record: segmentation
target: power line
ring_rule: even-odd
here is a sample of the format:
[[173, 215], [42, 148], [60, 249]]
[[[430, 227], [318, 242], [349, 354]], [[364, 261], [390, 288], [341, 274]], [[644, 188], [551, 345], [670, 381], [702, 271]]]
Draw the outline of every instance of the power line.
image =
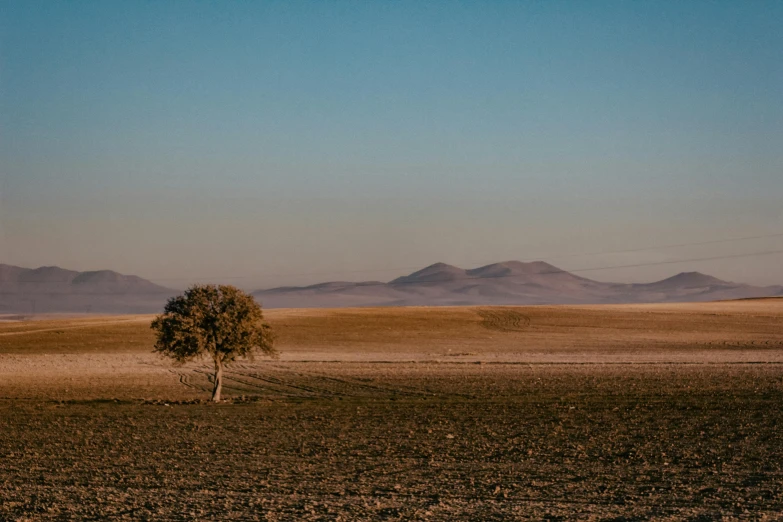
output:
[[[633, 268], [695, 262], [743, 258], [779, 254], [783, 254], [783, 249], [738, 254], [703, 257], [630, 264], [618, 265], [607, 265], [596, 267], [590, 267], [571, 270], [566, 270], [557, 268], [536, 273], [529, 275], [544, 275], [578, 273], [616, 269]], [[89, 296], [108, 295], [116, 297], [123, 296], [162, 296], [169, 295], [165, 292], [131, 292], [127, 293], [93, 292], [71, 292], [62, 294], [47, 292], [51, 296], [69, 296], [78, 295]], [[350, 285], [357, 284], [363, 287], [380, 286], [399, 286], [411, 284], [421, 284], [446, 282], [442, 280], [437, 279], [425, 280], [402, 281], [397, 283], [372, 282], [364, 283], [346, 283]], [[500, 274], [485, 276], [469, 276], [457, 278], [453, 281], [466, 281], [488, 279], [499, 279], [516, 277], [520, 274]], [[15, 293], [1, 292], [0, 295], [20, 295]], [[308, 288], [306, 287], [283, 287], [287, 288]], [[317, 285], [308, 285], [312, 287]]]
[[[777, 254], [783, 254], [783, 250], [768, 251], [729, 255], [695, 258], [632, 264], [594, 267], [570, 270], [558, 269], [551, 270], [530, 274], [531, 275], [547, 275], [567, 273], [566, 274], [615, 269], [632, 268], [673, 264], [688, 262], [694, 262], [738, 258], [759, 256]], [[389, 285], [394, 286], [412, 284], [421, 284], [443, 282], [447, 282], [439, 279], [434, 279], [428, 280], [423, 280], [403, 281], [395, 283], [382, 283], [378, 282], [358, 283], [346, 283], [349, 284], [357, 284], [363, 287], [372, 286], [384, 286]], [[485, 279], [499, 279], [515, 277], [519, 277], [520, 274], [500, 274], [502, 275], [478, 276], [469, 276], [456, 278], [454, 281], [465, 281]]]
[[[528, 262], [544, 259], [554, 260], [578, 257], [586, 257], [602, 255], [609, 255], [667, 249], [735, 242], [759, 239], [765, 239], [783, 237], [783, 233], [749, 236], [705, 241], [653, 246], [611, 251], [565, 254], [552, 256], [548, 255], [540, 255], [522, 260]], [[421, 268], [419, 265], [403, 267], [380, 269], [371, 269], [325, 272], [262, 274], [238, 276], [188, 278], [184, 277], [164, 278], [155, 278], [156, 281], [187, 281], [208, 279], [221, 280], [236, 280], [267, 277], [284, 277], [317, 276], [341, 274], [378, 273], [405, 270], [413, 270]]]
[[[603, 251], [583, 253], [576, 253], [557, 255], [540, 255], [522, 260], [524, 263], [544, 259], [552, 260], [603, 255], [609, 255], [667, 249], [745, 241], [757, 239], [766, 239], [783, 237], [783, 232], [773, 234], [749, 236], [712, 240], [652, 246], [610, 251]], [[343, 274], [376, 273], [405, 270], [412, 270], [421, 269], [420, 265], [394, 268], [322, 272], [262, 274], [235, 276], [185, 277], [163, 278], [152, 278], [156, 281], [188, 281], [209, 279], [218, 280], [235, 280], [266, 277], [289, 277]], [[56, 283], [70, 285], [71, 281], [57, 281], [49, 282], [42, 280], [16, 281], [15, 284]], [[570, 270], [574, 272], [579, 270]]]

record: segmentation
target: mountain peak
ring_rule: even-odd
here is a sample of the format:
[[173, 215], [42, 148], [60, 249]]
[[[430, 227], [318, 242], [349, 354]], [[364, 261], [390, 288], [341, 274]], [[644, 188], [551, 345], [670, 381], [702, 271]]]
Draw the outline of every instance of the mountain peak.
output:
[[428, 266], [407, 276], [400, 277], [390, 282], [390, 284], [405, 284], [418, 283], [439, 282], [452, 281], [466, 278], [467, 274], [465, 270], [455, 266], [440, 262]]
[[133, 276], [125, 276], [114, 271], [110, 270], [99, 270], [97, 271], [91, 271], [83, 272], [74, 278], [73, 283], [76, 284], [94, 283], [103, 282], [119, 282], [125, 279], [135, 277]]
[[160, 286], [137, 276], [121, 274], [111, 270], [104, 270], [80, 272], [61, 268], [56, 266], [44, 266], [34, 269], [30, 269], [8, 265], [0, 265], [0, 283], [8, 285], [5, 291], [25, 293], [42, 293], [53, 292], [58, 294], [71, 292], [78, 288], [79, 293], [85, 291], [109, 293], [145, 292], [160, 293], [171, 292], [171, 290]]
[[712, 286], [720, 286], [729, 285], [733, 284], [699, 272], [694, 271], [692, 272], [682, 272], [676, 275], [652, 284], [658, 286], [675, 287], [690, 288]]
[[783, 294], [783, 287], [757, 287], [726, 282], [698, 272], [683, 272], [660, 282], [647, 284], [607, 283], [581, 277], [542, 261], [530, 262], [504, 261], [467, 270], [441, 262], [436, 263], [387, 283], [329, 283], [304, 287], [290, 287], [254, 292], [264, 299], [264, 306], [294, 308], [301, 307], [369, 306], [493, 305], [580, 304], [701, 301], [770, 296]]
[[524, 262], [512, 260], [503, 262], [486, 265], [473, 269], [467, 270], [468, 275], [472, 277], [499, 277], [521, 275], [530, 275], [550, 273], [558, 273], [563, 271], [547, 263], [541, 261], [529, 262]]
[[55, 266], [43, 266], [35, 269], [23, 270], [19, 275], [18, 279], [20, 282], [41, 283], [70, 283], [73, 279], [79, 275], [79, 272], [68, 270]]

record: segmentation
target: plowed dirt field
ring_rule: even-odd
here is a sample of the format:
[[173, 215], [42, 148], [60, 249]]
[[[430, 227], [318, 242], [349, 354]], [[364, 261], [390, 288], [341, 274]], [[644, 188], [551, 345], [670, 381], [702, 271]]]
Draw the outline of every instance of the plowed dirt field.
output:
[[0, 321], [0, 520], [514, 520], [779, 519], [783, 506], [783, 300], [759, 300], [708, 304], [580, 307], [426, 308], [318, 310], [272, 310], [266, 315], [280, 335], [280, 360], [239, 361], [226, 373], [226, 404], [208, 404], [211, 374], [205, 362], [176, 366], [151, 354], [150, 317], [77, 317]]

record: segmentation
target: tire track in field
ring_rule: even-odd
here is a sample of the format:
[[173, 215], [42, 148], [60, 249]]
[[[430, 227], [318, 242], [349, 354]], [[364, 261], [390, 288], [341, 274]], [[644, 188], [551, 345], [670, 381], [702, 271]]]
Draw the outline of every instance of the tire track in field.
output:
[[[264, 375], [258, 372], [238, 371], [235, 367], [224, 370], [224, 379], [223, 388], [228, 391], [243, 393], [249, 393], [262, 396], [281, 396], [303, 398], [318, 398], [333, 397], [341, 394], [317, 388]], [[178, 376], [179, 382], [186, 387], [199, 391], [210, 392], [214, 383], [214, 376], [212, 370], [205, 368], [197, 368], [183, 371], [169, 370]]]
[[28, 335], [43, 333], [92, 328], [99, 328], [105, 326], [124, 324], [132, 324], [146, 321], [146, 319], [128, 319], [114, 320], [96, 323], [88, 323], [73, 325], [54, 327], [49, 327], [33, 329], [8, 331], [0, 332], [0, 337], [16, 336], [23, 335]]
[[[214, 376], [211, 370], [205, 369], [193, 369], [193, 370], [182, 372], [172, 372], [179, 376], [179, 382], [185, 386], [198, 391], [211, 393], [214, 383]], [[257, 393], [269, 390], [251, 383], [246, 383], [238, 379], [234, 379], [226, 372], [224, 375], [223, 389], [247, 393], [248, 391]], [[195, 382], [199, 380], [202, 384]]]
[[371, 384], [353, 379], [335, 377], [318, 372], [312, 372], [288, 370], [287, 371], [299, 377], [322, 380], [326, 383], [343, 387], [349, 389], [354, 388], [353, 392], [344, 392], [341, 394], [351, 396], [390, 397], [401, 395], [418, 397], [439, 395], [435, 392], [409, 387], [404, 388]]
[[[263, 396], [281, 396], [301, 398], [327, 398], [352, 397], [388, 399], [405, 397], [416, 398], [455, 395], [473, 399], [472, 395], [460, 393], [445, 394], [425, 389], [366, 383], [355, 379], [336, 377], [318, 372], [309, 372], [277, 367], [262, 368], [252, 367], [242, 364], [230, 367], [224, 371], [224, 388], [235, 392]], [[214, 382], [213, 372], [207, 368], [197, 368], [190, 370], [169, 370], [178, 376], [179, 382], [185, 386], [198, 391], [210, 392]]]
[[308, 372], [288, 370], [302, 376], [314, 376], [326, 380], [344, 385], [353, 386], [368, 391], [376, 392], [369, 395], [363, 394], [353, 396], [385, 397], [383, 398], [395, 397], [401, 395], [411, 397], [439, 397], [454, 396], [471, 399], [476, 398], [475, 395], [453, 391], [446, 393], [433, 391], [426, 388], [400, 385], [392, 386], [383, 386], [362, 382], [357, 379], [342, 378], [334, 377], [318, 372]]
[[[245, 394], [250, 393], [263, 396], [309, 397], [313, 394], [304, 394], [299, 391], [292, 391], [290, 387], [280, 386], [275, 386], [274, 383], [266, 384], [259, 383], [244, 377], [251, 377], [231, 370], [224, 370], [223, 383], [223, 387], [226, 391], [231, 390]], [[197, 369], [192, 372], [202, 375], [210, 385], [209, 392], [214, 384], [214, 376], [212, 371], [207, 369], [199, 370]]]
[[183, 371], [170, 370], [173, 374], [177, 375], [180, 383], [189, 388], [194, 389], [200, 391], [211, 391], [209, 388], [195, 383], [193, 380], [193, 374], [198, 372], [196, 371], [191, 372]]
[[[312, 386], [299, 382], [291, 381], [262, 373], [258, 371], [240, 371], [235, 365], [224, 371], [224, 389], [244, 393], [250, 393], [265, 396], [281, 396], [303, 398], [325, 398], [341, 396], [345, 396], [346, 394], [327, 389]], [[195, 369], [190, 372], [191, 375], [201, 375], [209, 384], [209, 388], [190, 386], [194, 388], [209, 391], [214, 383], [214, 376], [212, 371], [208, 369]], [[187, 386], [192, 384], [190, 377], [180, 378], [180, 382]]]
[[[241, 372], [233, 370], [227, 375], [232, 379], [252, 387], [256, 387], [260, 389], [271, 388], [267, 385], [277, 386], [284, 393], [291, 395], [315, 397], [328, 397], [345, 396], [346, 394], [297, 382], [292, 382], [270, 375], [257, 372]], [[237, 376], [256, 380], [266, 384], [259, 385], [246, 380], [240, 380]], [[290, 390], [294, 390], [293, 394]]]
[[530, 325], [531, 321], [529, 317], [514, 310], [501, 308], [480, 308], [475, 311], [482, 319], [481, 326], [487, 329], [506, 332], [516, 332], [526, 330]]
[[[302, 372], [276, 366], [264, 368], [263, 372], [257, 367], [241, 364], [231, 370], [236, 374], [265, 382], [275, 386], [282, 390], [289, 389], [297, 390], [299, 396], [318, 397], [355, 397], [392, 396], [404, 393], [394, 390], [375, 388], [371, 385], [360, 386], [352, 386], [360, 390], [351, 389], [352, 382], [312, 372]], [[370, 390], [374, 393], [365, 393]], [[304, 396], [301, 392], [305, 392]]]

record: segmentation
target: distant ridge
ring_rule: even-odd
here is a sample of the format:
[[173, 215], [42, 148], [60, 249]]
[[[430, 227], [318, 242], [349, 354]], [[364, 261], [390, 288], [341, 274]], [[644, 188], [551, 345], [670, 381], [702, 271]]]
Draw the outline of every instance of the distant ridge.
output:
[[[290, 286], [254, 291], [253, 295], [266, 307], [326, 307], [488, 305], [580, 304], [704, 301], [783, 296], [783, 286], [760, 287], [726, 281], [698, 272], [683, 272], [657, 282], [636, 284], [600, 282], [575, 275], [545, 262], [504, 261], [469, 269], [443, 263], [436, 263], [388, 282], [372, 281], [357, 282], [343, 281], [325, 282], [302, 287]], [[71, 313], [156, 313], [161, 311], [167, 299], [180, 292], [156, 284], [140, 277], [107, 270], [79, 272], [51, 265], [32, 269], [0, 263], [0, 314]]]
[[110, 313], [143, 313], [160, 311], [167, 298], [176, 293], [174, 290], [160, 286], [137, 276], [125, 275], [109, 270], [79, 272], [54, 266], [46, 266], [32, 269], [4, 264], [0, 264], [0, 313], [50, 313], [71, 312]]
[[109, 293], [169, 293], [173, 290], [155, 284], [149, 281], [133, 275], [125, 275], [109, 270], [78, 272], [54, 266], [46, 266], [33, 269], [28, 269], [16, 266], [0, 264], [0, 292], [6, 293], [12, 291], [27, 293], [77, 293], [87, 291]]
[[465, 270], [449, 264], [441, 263], [435, 263], [411, 274], [407, 276], [400, 277], [390, 282], [389, 284], [434, 283], [449, 281], [453, 281], [466, 278], [467, 274]]
[[505, 261], [507, 262], [495, 263], [472, 269], [466, 271], [468, 275], [476, 277], [500, 277], [516, 275], [526, 275], [564, 272], [553, 265], [541, 261], [526, 263], [518, 261]]
[[783, 295], [781, 287], [758, 287], [725, 281], [699, 272], [684, 272], [657, 282], [638, 284], [626, 284], [602, 282], [580, 277], [542, 261], [530, 262], [506, 261], [469, 269], [465, 269], [445, 263], [436, 263], [386, 283], [374, 281], [362, 282], [328, 282], [302, 287], [283, 287], [257, 291], [253, 293], [266, 307], [307, 307], [473, 305], [587, 304], [657, 302], [702, 301]]
[[647, 286], [661, 288], [665, 287], [678, 288], [692, 288], [716, 286], [727, 286], [735, 285], [735, 283], [726, 282], [714, 277], [698, 272], [683, 272], [676, 275], [658, 282], [650, 284]]

